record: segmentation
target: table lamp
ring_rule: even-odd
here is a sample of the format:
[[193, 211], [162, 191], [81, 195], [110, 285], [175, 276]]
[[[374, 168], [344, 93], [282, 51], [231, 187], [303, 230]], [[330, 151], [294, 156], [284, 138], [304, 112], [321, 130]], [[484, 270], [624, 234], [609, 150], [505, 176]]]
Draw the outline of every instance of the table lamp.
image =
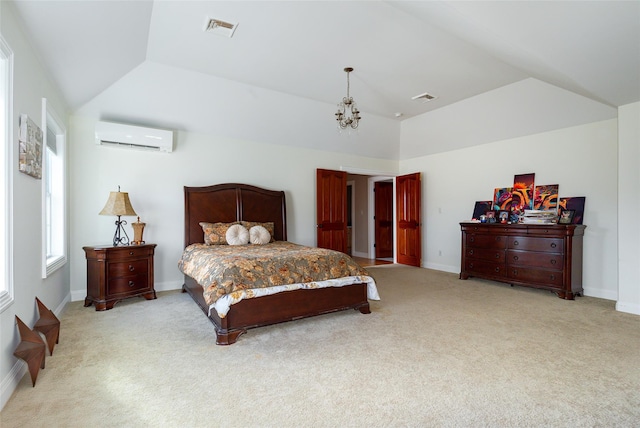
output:
[[128, 223], [124, 220], [119, 219], [122, 216], [138, 216], [131, 205], [127, 192], [120, 192], [120, 186], [118, 186], [118, 192], [111, 192], [105, 205], [98, 215], [108, 215], [117, 216], [116, 225], [116, 229], [113, 240], [113, 246], [121, 246], [129, 245], [129, 238], [122, 225]]

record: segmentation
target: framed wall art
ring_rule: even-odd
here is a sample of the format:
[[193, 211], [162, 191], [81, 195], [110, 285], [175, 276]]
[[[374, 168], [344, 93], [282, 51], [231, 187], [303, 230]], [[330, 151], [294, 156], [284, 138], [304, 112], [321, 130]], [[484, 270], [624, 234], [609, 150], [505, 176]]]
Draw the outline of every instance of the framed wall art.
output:
[[25, 114], [21, 114], [19, 121], [19, 171], [29, 175], [38, 179], [42, 179], [42, 155], [43, 135], [42, 130]]

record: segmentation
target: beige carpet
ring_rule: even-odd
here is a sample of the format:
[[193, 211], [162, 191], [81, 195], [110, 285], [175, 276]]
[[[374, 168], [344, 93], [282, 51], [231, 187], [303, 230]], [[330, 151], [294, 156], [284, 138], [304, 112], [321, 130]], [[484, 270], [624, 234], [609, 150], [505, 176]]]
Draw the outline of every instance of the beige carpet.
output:
[[156, 301], [132, 299], [117, 304], [113, 310], [100, 313], [72, 302], [61, 316], [62, 327], [60, 340], [33, 389], [27, 374], [0, 415], [1, 427], [194, 427], [217, 426], [227, 427], [494, 426], [632, 427], [640, 425], [640, 317], [614, 311], [614, 302], [583, 297], [571, 302], [559, 299], [551, 293], [480, 280], [460, 281], [454, 274], [392, 265], [368, 268], [377, 281], [382, 301], [373, 303], [371, 315], [348, 311], [251, 330], [230, 347], [215, 346], [213, 327], [188, 295], [177, 292], [160, 293]]

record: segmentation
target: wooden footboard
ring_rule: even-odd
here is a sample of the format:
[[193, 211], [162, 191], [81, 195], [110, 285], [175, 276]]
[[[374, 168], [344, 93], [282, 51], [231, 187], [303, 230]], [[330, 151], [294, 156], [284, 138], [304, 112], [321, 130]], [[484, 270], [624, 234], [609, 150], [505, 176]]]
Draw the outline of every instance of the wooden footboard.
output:
[[221, 345], [229, 345], [235, 343], [238, 337], [249, 329], [323, 314], [350, 309], [355, 309], [364, 314], [370, 313], [366, 284], [356, 284], [340, 287], [332, 287], [308, 290], [298, 290], [284, 292], [252, 299], [246, 299], [232, 305], [226, 317], [220, 318], [215, 311], [208, 317], [208, 307], [202, 295], [202, 287], [192, 278], [185, 276], [184, 292], [188, 292], [215, 326], [216, 334], [216, 344]]

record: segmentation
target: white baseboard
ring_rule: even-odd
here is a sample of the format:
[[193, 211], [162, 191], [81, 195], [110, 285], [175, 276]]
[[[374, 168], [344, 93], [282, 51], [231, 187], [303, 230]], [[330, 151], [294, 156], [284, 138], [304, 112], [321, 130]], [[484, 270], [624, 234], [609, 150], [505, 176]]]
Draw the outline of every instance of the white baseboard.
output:
[[640, 315], [640, 306], [639, 304], [623, 302], [618, 301], [616, 304], [616, 310], [622, 312], [628, 313], [636, 315]]
[[423, 267], [430, 269], [442, 271], [450, 273], [459, 274], [460, 272], [460, 267], [458, 266], [452, 266], [434, 263], [427, 263], [422, 266]]
[[8, 402], [19, 383], [27, 371], [27, 366], [25, 362], [21, 360], [17, 360], [11, 369], [9, 373], [3, 380], [0, 387], [0, 410], [3, 409], [7, 402]]
[[604, 290], [598, 288], [584, 287], [584, 295], [590, 297], [594, 297], [609, 300], [614, 300], [614, 301], [618, 299], [617, 291]]

